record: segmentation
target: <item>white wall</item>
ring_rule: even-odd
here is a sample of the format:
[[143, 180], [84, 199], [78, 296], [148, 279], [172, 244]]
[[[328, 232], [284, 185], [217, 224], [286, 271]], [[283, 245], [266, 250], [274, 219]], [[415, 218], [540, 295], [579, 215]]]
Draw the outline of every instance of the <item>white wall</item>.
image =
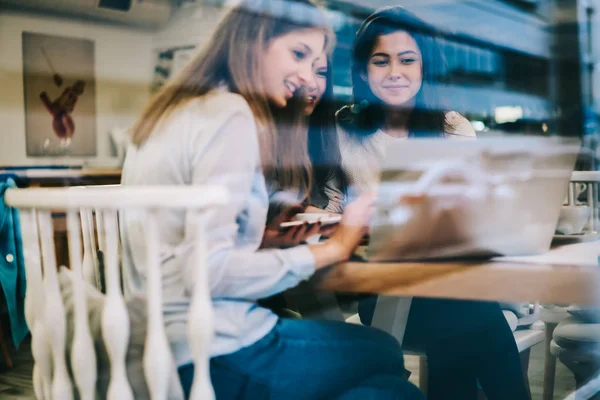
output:
[[22, 32], [26, 31], [90, 39], [95, 42], [96, 104], [97, 149], [99, 160], [106, 159], [110, 153], [108, 133], [113, 127], [126, 127], [133, 123], [148, 99], [155, 60], [153, 56], [153, 33], [107, 24], [43, 16], [11, 11], [0, 11], [0, 165], [43, 165], [62, 163], [81, 163], [82, 160], [72, 159], [27, 158], [25, 147], [25, 126], [22, 69]]
[[175, 47], [198, 46], [204, 44], [209, 38], [218, 24], [224, 12], [225, 8], [217, 7], [196, 2], [197, 3], [185, 3], [179, 8], [175, 10], [170, 20], [166, 26], [154, 35], [153, 44], [155, 49], [166, 49]]
[[[169, 70], [169, 79], [173, 78], [208, 40], [215, 30], [222, 17], [226, 10], [226, 7], [217, 7], [213, 5], [204, 4], [200, 2], [184, 3], [177, 9], [173, 13], [168, 23], [161, 29], [154, 34], [153, 39], [154, 56], [157, 61], [159, 53], [163, 51], [177, 49], [172, 60], [161, 62], [161, 67]], [[163, 82], [164, 77], [157, 75], [158, 81]]]

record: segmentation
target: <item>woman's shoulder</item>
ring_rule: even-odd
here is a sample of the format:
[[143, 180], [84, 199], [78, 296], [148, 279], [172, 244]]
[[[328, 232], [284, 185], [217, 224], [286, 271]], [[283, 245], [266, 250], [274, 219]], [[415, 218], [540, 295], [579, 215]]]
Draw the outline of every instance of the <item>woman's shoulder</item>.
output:
[[191, 101], [188, 107], [192, 108], [196, 115], [201, 115], [213, 118], [226, 118], [238, 114], [243, 114], [252, 117], [252, 112], [248, 103], [243, 96], [229, 91], [225, 89], [215, 89]]
[[458, 112], [454, 111], [450, 111], [446, 113], [447, 133], [449, 137], [476, 137], [476, 132], [469, 120], [462, 115]]
[[225, 91], [213, 91], [189, 100], [183, 104], [161, 124], [160, 130], [169, 132], [167, 136], [179, 138], [181, 143], [188, 149], [201, 149], [213, 142], [214, 138], [218, 136], [220, 141], [231, 141], [242, 142], [253, 145], [256, 140], [256, 124], [250, 108], [245, 99], [240, 95]]

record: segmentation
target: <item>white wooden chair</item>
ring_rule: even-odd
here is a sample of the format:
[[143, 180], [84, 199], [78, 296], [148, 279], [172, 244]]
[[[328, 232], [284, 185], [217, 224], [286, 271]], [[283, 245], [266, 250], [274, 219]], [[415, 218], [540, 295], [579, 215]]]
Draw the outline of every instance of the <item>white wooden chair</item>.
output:
[[[152, 399], [165, 399], [173, 369], [173, 360], [163, 324], [161, 273], [159, 257], [158, 232], [155, 216], [157, 210], [165, 208], [183, 209], [198, 214], [198, 267], [189, 320], [189, 337], [195, 365], [194, 382], [190, 398], [196, 400], [214, 399], [214, 393], [210, 382], [207, 349], [212, 338], [212, 310], [207, 275], [205, 246], [201, 223], [201, 211], [228, 201], [228, 194], [225, 189], [216, 186], [128, 187], [95, 187], [91, 190], [76, 188], [44, 188], [10, 189], [5, 192], [5, 203], [20, 210], [20, 217], [27, 282], [25, 305], [26, 319], [32, 334], [32, 352], [35, 363], [33, 373], [34, 390], [38, 399], [69, 400], [73, 398], [73, 390], [67, 369], [66, 350], [66, 320], [58, 280], [51, 211], [66, 211], [70, 264], [72, 271], [74, 311], [74, 337], [71, 344], [70, 361], [74, 379], [81, 400], [95, 399], [96, 377], [96, 360], [88, 323], [80, 228], [93, 229], [87, 220], [92, 209], [103, 230], [106, 269], [105, 274], [107, 290], [102, 317], [102, 335], [110, 360], [110, 379], [107, 398], [123, 400], [134, 399], [126, 374], [125, 357], [129, 339], [129, 320], [120, 288], [118, 260], [118, 210], [136, 208], [147, 212], [146, 239], [148, 243], [147, 288], [147, 333], [145, 347], [153, 351], [144, 352], [143, 361], [145, 379]], [[93, 265], [88, 262], [86, 275], [91, 277]], [[92, 243], [83, 244], [91, 249]]]

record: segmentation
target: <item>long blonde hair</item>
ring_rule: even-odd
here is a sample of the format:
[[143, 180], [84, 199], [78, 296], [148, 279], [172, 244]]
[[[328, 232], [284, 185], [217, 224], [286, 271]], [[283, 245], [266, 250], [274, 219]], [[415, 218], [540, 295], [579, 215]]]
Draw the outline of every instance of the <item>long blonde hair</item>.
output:
[[212, 90], [225, 85], [231, 92], [240, 94], [248, 102], [256, 121], [263, 169], [267, 179], [276, 180], [279, 187], [299, 189], [306, 195], [310, 187], [311, 167], [307, 150], [307, 134], [303, 122], [303, 106], [291, 103], [284, 113], [276, 112], [279, 117], [275, 117], [262, 83], [261, 74], [261, 60], [265, 50], [272, 40], [295, 30], [308, 29], [321, 29], [326, 36], [326, 47], [331, 46], [333, 35], [324, 15], [311, 0], [271, 0], [269, 9], [257, 7], [266, 3], [253, 0], [243, 0], [240, 4], [228, 12], [204, 47], [175, 78], [157, 93], [143, 111], [132, 131], [132, 142], [139, 147], [148, 139], [160, 121], [168, 117], [172, 111], [193, 99], [204, 95]]

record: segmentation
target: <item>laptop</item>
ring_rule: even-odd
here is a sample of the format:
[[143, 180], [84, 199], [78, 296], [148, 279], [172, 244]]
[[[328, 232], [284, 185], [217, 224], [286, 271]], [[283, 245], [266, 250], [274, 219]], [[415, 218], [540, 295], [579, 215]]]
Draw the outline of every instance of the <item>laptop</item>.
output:
[[428, 260], [441, 259], [530, 255], [543, 253], [549, 250], [563, 202], [581, 145], [578, 139], [554, 137], [531, 137], [521, 136], [485, 138], [474, 140], [415, 139], [395, 142], [386, 150], [379, 182], [375, 214], [371, 224], [370, 239], [365, 258], [371, 261]]

